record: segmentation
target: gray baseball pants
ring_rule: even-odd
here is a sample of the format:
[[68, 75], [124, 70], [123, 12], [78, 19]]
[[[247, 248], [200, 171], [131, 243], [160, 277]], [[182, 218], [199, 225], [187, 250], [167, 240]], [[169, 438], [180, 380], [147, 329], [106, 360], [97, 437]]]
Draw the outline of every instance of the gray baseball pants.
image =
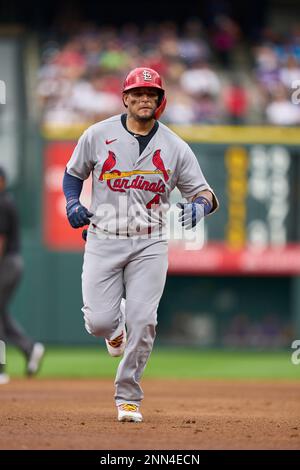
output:
[[153, 346], [157, 321], [157, 310], [164, 288], [167, 273], [168, 259], [167, 253], [168, 247], [166, 240], [120, 239], [99, 239], [95, 233], [89, 231], [85, 249], [82, 275], [83, 311], [87, 331], [93, 335], [113, 339], [116, 335], [121, 317], [120, 312], [120, 304], [125, 291], [126, 301], [126, 312], [127, 342], [125, 351], [118, 368], [115, 383], [115, 397], [116, 405], [126, 402], [139, 405], [143, 397], [143, 392], [140, 385], [140, 380]]
[[[24, 354], [28, 358], [32, 350], [34, 342], [23, 330], [19, 324], [12, 318], [8, 310], [8, 305], [20, 281], [23, 270], [23, 262], [21, 256], [18, 254], [9, 254], [0, 259], [0, 339], [11, 343], [18, 347]], [[0, 364], [0, 372], [4, 369]]]

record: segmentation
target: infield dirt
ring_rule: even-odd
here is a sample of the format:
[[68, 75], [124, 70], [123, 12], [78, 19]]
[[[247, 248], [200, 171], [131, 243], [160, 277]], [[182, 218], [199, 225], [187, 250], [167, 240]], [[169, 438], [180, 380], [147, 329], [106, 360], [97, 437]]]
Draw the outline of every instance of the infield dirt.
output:
[[13, 379], [9, 384], [0, 386], [0, 449], [103, 449], [107, 450], [124, 449], [294, 449], [300, 449], [300, 382], [282, 381], [159, 380], [145, 379], [142, 384], [145, 396], [141, 409], [144, 417], [144, 423], [119, 423], [116, 419], [116, 411], [113, 400], [113, 380], [109, 379], [78, 380], [42, 379]]

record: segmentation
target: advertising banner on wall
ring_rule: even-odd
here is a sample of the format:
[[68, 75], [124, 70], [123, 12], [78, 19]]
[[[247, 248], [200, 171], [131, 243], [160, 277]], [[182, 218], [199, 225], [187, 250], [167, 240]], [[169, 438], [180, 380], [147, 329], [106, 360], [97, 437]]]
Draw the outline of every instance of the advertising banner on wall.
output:
[[[190, 144], [198, 159], [204, 174], [216, 193], [220, 203], [220, 209], [211, 217], [207, 217], [197, 230], [197, 237], [188, 241], [178, 236], [178, 228], [173, 220], [176, 213], [172, 211], [177, 201], [183, 200], [178, 190], [172, 192], [170, 219], [172, 223], [168, 232], [169, 244], [169, 272], [183, 274], [273, 275], [283, 275], [300, 274], [300, 228], [299, 211], [300, 189], [297, 183], [297, 179], [300, 172], [300, 147], [294, 142], [290, 145], [278, 142], [273, 143], [265, 133], [267, 143], [263, 143], [262, 135], [258, 143], [249, 132], [241, 141], [209, 143], [194, 139]], [[45, 142], [44, 159], [44, 242], [49, 250], [72, 251], [83, 250], [84, 244], [81, 235], [81, 229], [75, 230], [70, 227], [65, 215], [65, 200], [62, 190], [62, 180], [66, 165], [76, 144], [75, 140], [49, 140]], [[84, 183], [81, 202], [89, 208], [91, 189], [91, 177]]]

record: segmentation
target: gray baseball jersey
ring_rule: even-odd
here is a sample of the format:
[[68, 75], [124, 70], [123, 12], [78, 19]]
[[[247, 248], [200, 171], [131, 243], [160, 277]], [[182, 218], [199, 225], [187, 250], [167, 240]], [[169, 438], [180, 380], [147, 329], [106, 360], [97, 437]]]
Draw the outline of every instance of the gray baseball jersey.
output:
[[[169, 200], [171, 191], [177, 186], [184, 198], [189, 199], [200, 191], [208, 189], [213, 193], [202, 172], [196, 157], [189, 146], [178, 136], [163, 124], [159, 122], [159, 128], [140, 156], [139, 145], [136, 138], [125, 129], [121, 122], [121, 116], [117, 115], [89, 127], [80, 138], [71, 158], [67, 165], [68, 174], [86, 180], [93, 171], [92, 200], [90, 210], [94, 215], [91, 221], [91, 226], [106, 233], [128, 236], [142, 235], [150, 232], [153, 237], [157, 234], [163, 234], [166, 226], [166, 214], [170, 205]], [[218, 206], [217, 200], [214, 195], [213, 212]]]

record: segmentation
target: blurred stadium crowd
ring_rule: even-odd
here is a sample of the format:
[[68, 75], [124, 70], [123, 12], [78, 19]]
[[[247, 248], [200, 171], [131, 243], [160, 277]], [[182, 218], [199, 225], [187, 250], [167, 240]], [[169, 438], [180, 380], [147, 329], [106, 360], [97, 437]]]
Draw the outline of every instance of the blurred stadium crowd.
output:
[[198, 18], [189, 19], [180, 29], [174, 22], [163, 22], [159, 24], [148, 24], [140, 28], [135, 24], [126, 24], [119, 28], [111, 26], [99, 27], [82, 25], [80, 30], [62, 39], [52, 38], [41, 44], [41, 63], [38, 74], [37, 90], [42, 123], [60, 126], [82, 123], [94, 122], [124, 111], [120, 95], [124, 78], [129, 70], [137, 66], [152, 67], [162, 75], [167, 93], [168, 105], [162, 119], [165, 123], [182, 124], [268, 124], [288, 126], [300, 124], [300, 107], [291, 103], [292, 82], [300, 79], [300, 24], [291, 25], [287, 34], [282, 34], [268, 27], [262, 31], [260, 40], [254, 42], [244, 37], [241, 27], [229, 16], [221, 15], [216, 18], [213, 28], [205, 28]]

